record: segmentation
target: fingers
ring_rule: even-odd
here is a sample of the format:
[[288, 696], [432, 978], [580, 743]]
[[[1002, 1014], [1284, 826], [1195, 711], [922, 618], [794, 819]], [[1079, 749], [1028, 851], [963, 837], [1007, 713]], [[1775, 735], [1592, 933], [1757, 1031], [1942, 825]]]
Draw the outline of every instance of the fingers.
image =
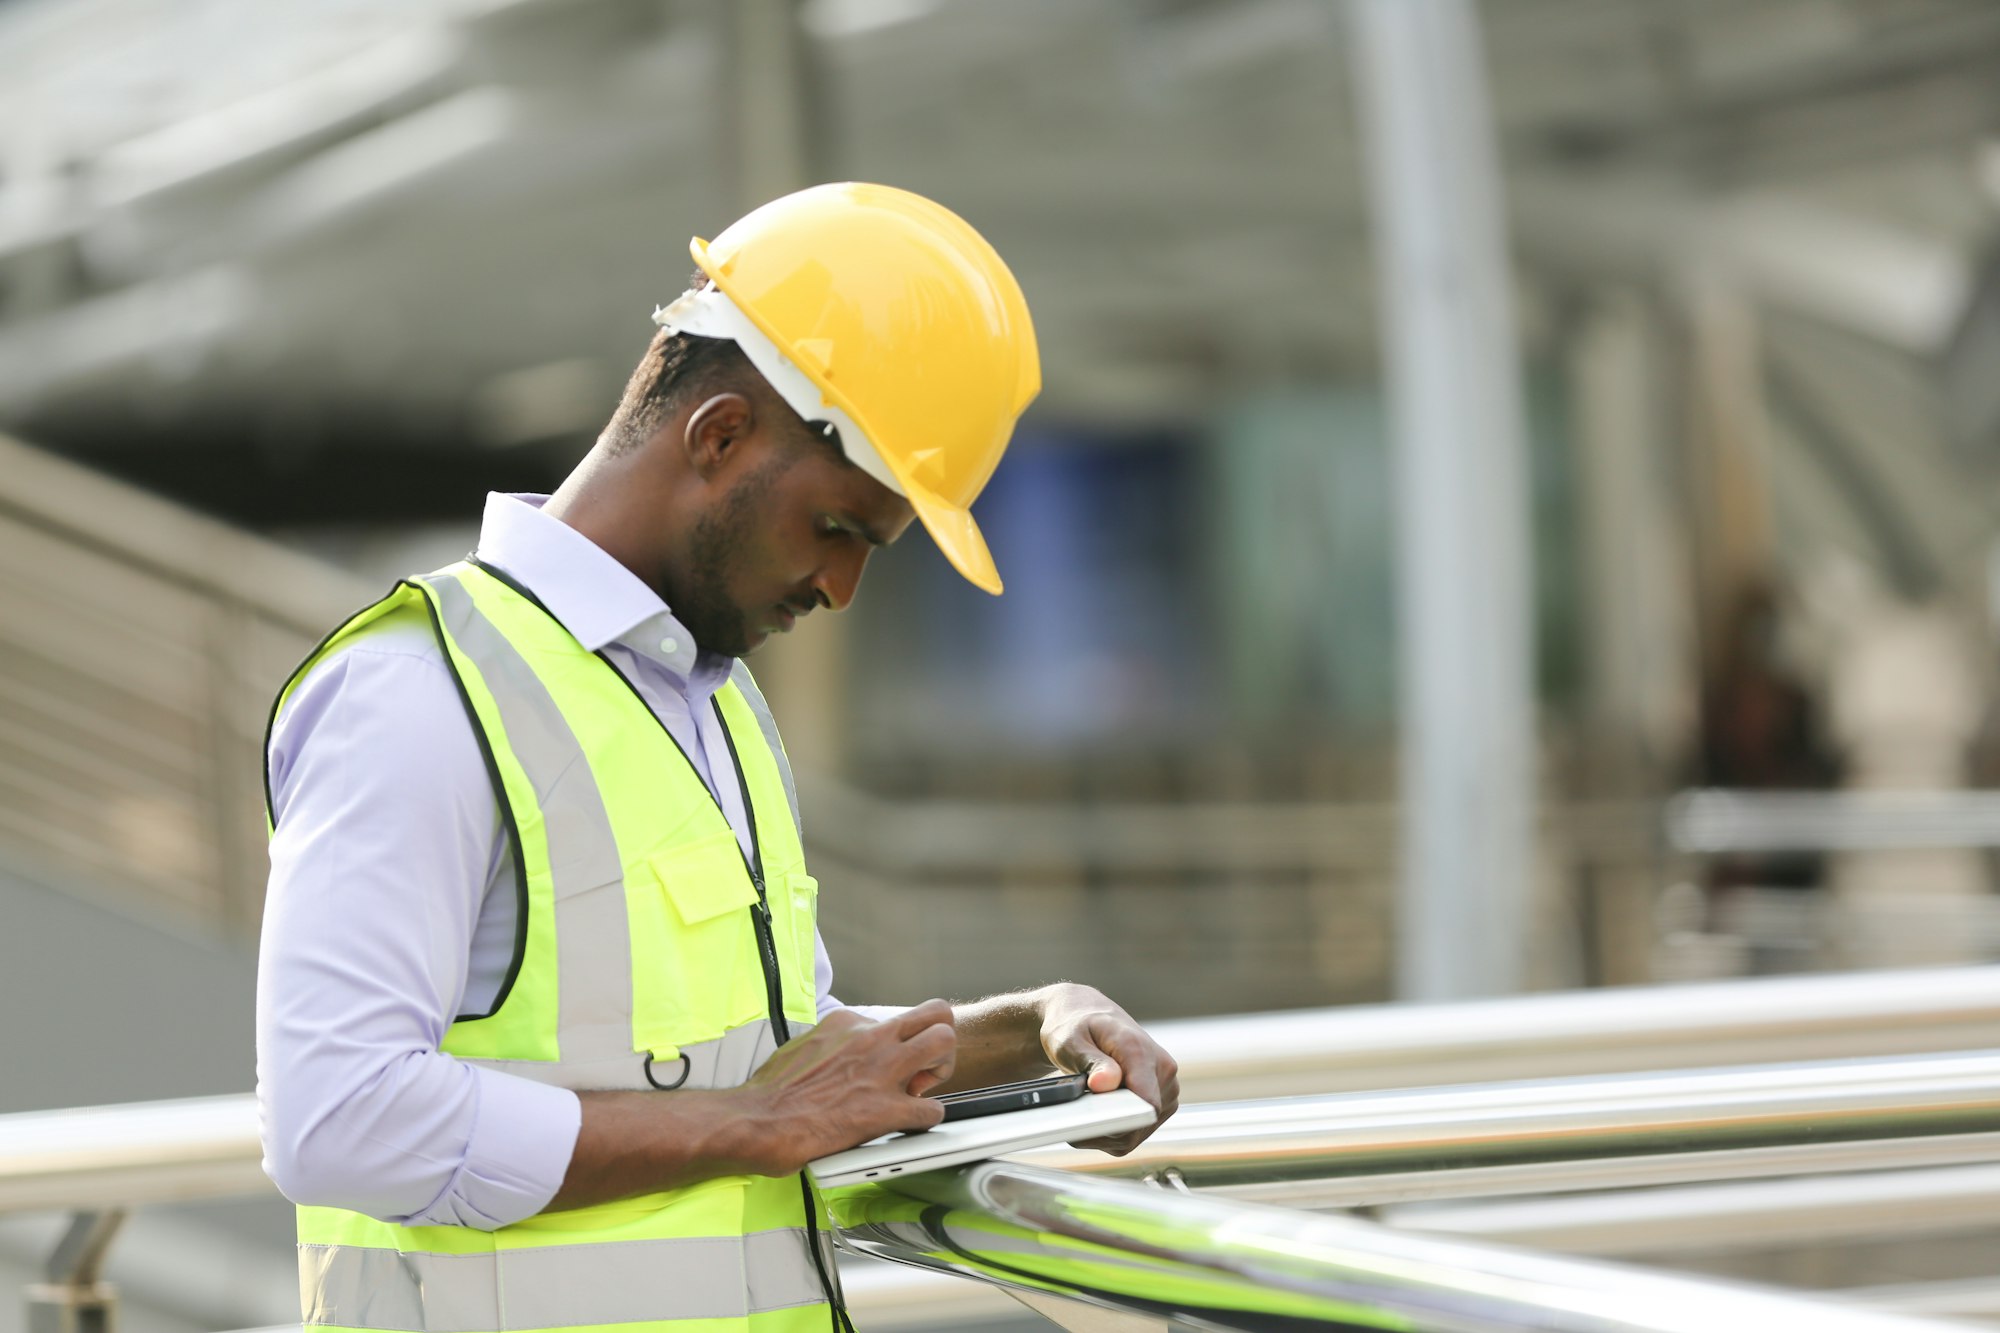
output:
[[845, 1010], [831, 1013], [810, 1032], [780, 1048], [749, 1080], [778, 1116], [784, 1137], [778, 1156], [785, 1163], [800, 1164], [890, 1132], [928, 1130], [943, 1120], [943, 1104], [922, 1094], [953, 1075], [958, 1041], [950, 1005], [937, 999], [880, 1022]]
[[950, 1078], [955, 1067], [956, 1033], [951, 1006], [943, 999], [932, 999], [881, 1022], [879, 1035], [893, 1045], [888, 1072], [908, 1096], [919, 1097]]
[[953, 1025], [953, 1015], [950, 1003], [942, 999], [932, 999], [883, 1021], [885, 1025], [897, 1039], [907, 1039], [936, 1024]]
[[1087, 1087], [1094, 1093], [1108, 1092], [1122, 1086], [1125, 1080], [1125, 1072], [1117, 1060], [1098, 1044], [1097, 1035], [1087, 1026], [1075, 1033], [1062, 1053], [1069, 1071], [1088, 1074]]
[[1126, 1086], [1153, 1106], [1163, 1121], [1177, 1109], [1179, 1097], [1178, 1066], [1172, 1056], [1149, 1035], [1134, 1023], [1114, 1024], [1102, 1036], [1103, 1045], [1117, 1058]]
[[912, 1132], [930, 1129], [942, 1122], [945, 1114], [944, 1104], [936, 1098], [917, 1096], [907, 1099], [905, 1121], [893, 1127], [906, 1132]]
[[1081, 1149], [1100, 1151], [1113, 1156], [1123, 1156], [1128, 1154], [1143, 1140], [1144, 1134], [1135, 1139], [1132, 1135], [1120, 1135], [1073, 1142], [1069, 1146]]
[[942, 1103], [923, 1094], [950, 1078], [955, 1066], [957, 1036], [948, 1003], [935, 999], [892, 1020], [901, 1039], [896, 1047], [894, 1069], [906, 1095], [899, 1128], [908, 1131], [930, 1129], [942, 1121], [945, 1112]]
[[1080, 1142], [1073, 1146], [1100, 1150], [1115, 1156], [1125, 1156], [1151, 1136], [1179, 1107], [1178, 1064], [1168, 1052], [1136, 1025], [1113, 1023], [1099, 1035], [1103, 1045], [1115, 1054], [1126, 1086], [1154, 1107], [1157, 1114], [1154, 1124], [1122, 1134]]
[[1177, 1109], [1179, 1095], [1177, 1066], [1170, 1055], [1140, 1032], [1137, 1043], [1144, 1048], [1131, 1053], [1126, 1062], [1126, 1085], [1155, 1108], [1163, 1121]]
[[907, 1087], [920, 1075], [931, 1075], [931, 1086], [948, 1080], [955, 1067], [957, 1038], [955, 1029], [946, 1023], [937, 1023], [923, 1029], [902, 1042], [898, 1052], [898, 1081]]
[[1157, 1122], [1142, 1128], [1084, 1141], [1073, 1142], [1070, 1146], [1101, 1151], [1114, 1156], [1127, 1155], [1155, 1133], [1159, 1126]]

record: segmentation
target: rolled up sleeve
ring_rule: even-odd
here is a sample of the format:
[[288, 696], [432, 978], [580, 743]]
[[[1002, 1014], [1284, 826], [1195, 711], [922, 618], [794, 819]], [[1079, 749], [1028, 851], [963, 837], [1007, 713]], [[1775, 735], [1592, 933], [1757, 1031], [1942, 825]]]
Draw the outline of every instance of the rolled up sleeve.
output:
[[276, 825], [260, 956], [257, 1003], [258, 1087], [266, 1172], [297, 1203], [345, 1208], [395, 1223], [497, 1228], [541, 1212], [562, 1184], [580, 1127], [581, 1106], [575, 1093], [462, 1062], [437, 1049], [463, 1000], [474, 932], [499, 850], [498, 813], [482, 758], [449, 674], [427, 641], [388, 634], [363, 640], [320, 667], [292, 694], [274, 729], [269, 760]]

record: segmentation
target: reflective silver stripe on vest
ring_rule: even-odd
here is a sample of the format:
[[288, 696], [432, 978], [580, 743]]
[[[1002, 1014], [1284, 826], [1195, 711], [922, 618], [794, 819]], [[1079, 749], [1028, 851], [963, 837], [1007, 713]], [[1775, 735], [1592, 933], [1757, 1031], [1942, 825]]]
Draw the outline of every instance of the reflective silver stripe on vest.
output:
[[762, 735], [779, 771], [797, 833], [802, 841], [804, 834], [796, 791], [794, 775], [780, 737], [774, 716], [745, 664], [739, 658], [731, 673], [731, 679], [738, 687], [758, 723]]
[[[734, 1029], [719, 1038], [682, 1048], [688, 1058], [684, 1080], [680, 1060], [654, 1062], [651, 1081], [647, 1078], [644, 1058], [627, 1051], [617, 1057], [588, 1063], [570, 1059], [566, 1048], [561, 1063], [494, 1059], [468, 1059], [466, 1063], [502, 1070], [511, 1074], [580, 1091], [593, 1090], [700, 1090], [735, 1087], [744, 1083], [776, 1050], [775, 1033], [768, 1019], [760, 1019]], [[794, 1040], [812, 1028], [795, 1020], [789, 1024]]]
[[474, 1254], [422, 1253], [349, 1246], [300, 1245], [300, 1272], [306, 1326], [323, 1325], [407, 1333], [488, 1333], [603, 1324], [742, 1317], [824, 1301], [802, 1227], [730, 1237], [625, 1241], [510, 1249]]
[[621, 863], [609, 816], [583, 748], [544, 685], [505, 634], [481, 613], [464, 586], [451, 575], [430, 575], [421, 580], [437, 596], [443, 624], [458, 648], [474, 661], [498, 709], [508, 744], [538, 796], [553, 885], [558, 985], [558, 1038], [563, 1064], [595, 1067], [622, 1060], [644, 1084], [640, 1057], [633, 1055], [629, 932]]

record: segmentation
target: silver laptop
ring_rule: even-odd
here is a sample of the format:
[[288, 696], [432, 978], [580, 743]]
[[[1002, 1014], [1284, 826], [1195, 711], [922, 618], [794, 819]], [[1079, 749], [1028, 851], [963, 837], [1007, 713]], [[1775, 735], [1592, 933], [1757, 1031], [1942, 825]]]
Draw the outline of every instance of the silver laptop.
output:
[[1157, 1116], [1152, 1107], [1135, 1093], [1121, 1089], [1064, 1102], [945, 1123], [927, 1131], [892, 1135], [813, 1161], [807, 1167], [822, 1188], [855, 1184], [975, 1161], [1032, 1148], [1120, 1133], [1152, 1124]]

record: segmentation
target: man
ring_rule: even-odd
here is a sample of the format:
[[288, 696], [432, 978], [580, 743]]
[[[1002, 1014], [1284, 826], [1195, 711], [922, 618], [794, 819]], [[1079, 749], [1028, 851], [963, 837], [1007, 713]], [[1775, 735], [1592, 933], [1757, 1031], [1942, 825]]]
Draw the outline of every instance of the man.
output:
[[[841, 1327], [805, 1162], [890, 1131], [928, 1128], [942, 1117], [932, 1092], [1062, 1069], [1089, 1072], [1094, 1090], [1128, 1085], [1168, 1116], [1177, 1100], [1173, 1060], [1099, 992], [1069, 983], [968, 1004], [859, 1013], [833, 999], [786, 761], [769, 713], [739, 659], [810, 611], [848, 605], [869, 555], [920, 519], [961, 572], [993, 593], [1001, 584], [968, 510], [1040, 382], [1032, 329], [1013, 275], [970, 226], [930, 201], [880, 186], [823, 186], [765, 205], [695, 252], [697, 286], [655, 318], [663, 325], [598, 443], [552, 498], [491, 496], [475, 556], [399, 587], [335, 632], [279, 696], [267, 749], [273, 864], [258, 986], [259, 1092], [268, 1172], [300, 1208], [302, 1289], [309, 1326], [447, 1333], [650, 1324], [701, 1332]], [[1123, 1152], [1151, 1130], [1099, 1145]]]

